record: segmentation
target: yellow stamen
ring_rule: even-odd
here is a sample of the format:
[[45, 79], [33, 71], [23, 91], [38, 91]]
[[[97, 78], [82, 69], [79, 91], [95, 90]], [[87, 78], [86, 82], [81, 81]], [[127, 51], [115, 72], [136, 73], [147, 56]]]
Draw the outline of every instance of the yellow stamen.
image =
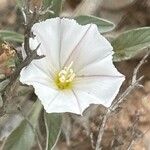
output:
[[61, 70], [56, 77], [56, 81], [55, 81], [58, 88], [62, 90], [65, 89], [70, 89], [72, 87], [72, 83], [75, 77], [75, 74], [72, 68], [71, 68], [73, 64], [73, 63], [72, 61], [68, 67], [63, 67], [65, 68]]

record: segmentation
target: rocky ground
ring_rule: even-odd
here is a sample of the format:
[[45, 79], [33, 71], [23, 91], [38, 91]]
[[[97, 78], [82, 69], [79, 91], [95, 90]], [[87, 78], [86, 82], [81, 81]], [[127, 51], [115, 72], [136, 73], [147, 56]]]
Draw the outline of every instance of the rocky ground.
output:
[[[106, 129], [102, 143], [103, 145], [103, 150], [127, 150], [133, 140], [132, 150], [150, 150], [150, 116], [149, 118], [150, 110], [150, 56], [147, 61], [140, 70], [139, 75], [145, 75], [144, 79], [142, 82], [143, 87], [134, 90], [124, 101], [121, 105], [119, 109], [113, 113], [109, 118], [107, 122]], [[88, 0], [83, 5], [81, 0], [67, 0], [63, 9], [62, 16], [72, 16], [74, 9], [77, 14], [82, 14], [86, 13], [91, 14], [102, 17], [114, 22], [117, 26], [114, 32], [105, 35], [108, 37], [117, 35], [125, 30], [138, 27], [146, 26], [150, 26], [150, 0], [135, 0], [133, 4], [133, 0], [119, 1], [121, 0], [105, 0], [101, 4], [99, 0], [94, 0], [92, 1]], [[71, 146], [67, 146], [64, 136], [60, 140], [57, 149], [60, 150], [92, 150], [92, 146], [93, 148], [98, 134], [99, 128], [105, 109], [101, 106], [97, 106], [93, 105], [90, 109], [86, 111], [86, 117], [78, 117], [74, 115], [68, 115], [68, 120], [72, 122], [65, 129], [71, 138], [66, 141]], [[16, 6], [15, 0], [0, 0], [0, 29], [12, 29], [18, 32], [22, 32], [22, 19], [18, 10]], [[126, 81], [122, 87], [121, 91], [123, 91], [129, 86], [134, 69], [142, 57], [142, 55], [140, 55], [131, 60], [115, 64], [120, 71], [126, 76]], [[12, 122], [18, 122], [22, 119], [17, 115], [13, 115], [8, 117], [7, 121], [3, 121], [1, 125], [0, 137], [2, 137], [11, 131], [12, 127]], [[39, 8], [41, 2], [37, 0], [33, 0], [34, 5], [38, 5]], [[30, 96], [34, 96], [31, 93]], [[79, 10], [78, 8], [82, 8]]]

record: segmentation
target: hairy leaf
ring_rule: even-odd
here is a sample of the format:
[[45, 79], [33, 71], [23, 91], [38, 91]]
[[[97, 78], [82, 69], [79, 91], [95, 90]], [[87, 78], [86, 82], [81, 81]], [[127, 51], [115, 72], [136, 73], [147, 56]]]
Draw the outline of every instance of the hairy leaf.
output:
[[112, 41], [112, 45], [114, 49], [115, 52], [114, 57], [114, 61], [119, 61], [126, 60], [130, 59], [140, 53], [144, 49], [150, 46], [150, 27], [142, 27], [144, 28], [139, 28], [128, 31], [121, 34], [115, 39]]
[[98, 29], [99, 29], [100, 33], [103, 33], [113, 30], [115, 26], [112, 22], [105, 20], [104, 19], [93, 16], [78, 16], [74, 18], [79, 24], [84, 25], [92, 23], [97, 25]]
[[53, 0], [52, 5], [52, 9], [54, 12], [54, 16], [56, 17], [57, 15], [58, 17], [61, 11], [62, 5], [62, 0]]
[[25, 4], [25, 0], [16, 0], [16, 2], [17, 6], [21, 8], [24, 7]]
[[9, 80], [7, 79], [1, 82], [0, 83], [0, 91], [1, 93], [8, 84], [9, 84]]
[[60, 114], [50, 114], [44, 113], [45, 124], [46, 128], [47, 135], [46, 146], [46, 150], [50, 150], [54, 148], [54, 147], [57, 142], [58, 138], [60, 134], [61, 118]]
[[44, 0], [43, 3], [43, 5], [45, 9], [49, 7], [51, 8], [50, 11], [51, 9], [54, 13], [55, 14], [51, 14], [50, 13], [49, 18], [51, 17], [55, 17], [59, 16], [60, 12], [61, 12], [62, 4], [62, 0]]
[[43, 0], [43, 7], [46, 8], [50, 7], [52, 4], [52, 0]]
[[[29, 123], [26, 119], [22, 121], [20, 125], [13, 131], [7, 139], [4, 146], [3, 150], [31, 150], [32, 145], [33, 146], [35, 138], [35, 134], [32, 128], [33, 127], [36, 128], [38, 121], [39, 115], [41, 111], [42, 107], [41, 103], [38, 100], [33, 106], [31, 111], [28, 117]], [[31, 128], [30, 122], [32, 125], [32, 127]]]
[[24, 38], [25, 37], [21, 34], [17, 33], [13, 31], [4, 30], [0, 30], [0, 39], [4, 41], [13, 41], [22, 43]]

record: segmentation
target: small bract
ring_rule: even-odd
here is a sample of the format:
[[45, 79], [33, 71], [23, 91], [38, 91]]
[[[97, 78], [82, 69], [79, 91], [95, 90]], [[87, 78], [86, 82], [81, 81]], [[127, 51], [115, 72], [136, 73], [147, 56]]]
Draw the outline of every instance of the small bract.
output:
[[[37, 51], [39, 55], [45, 55], [43, 59], [33, 60], [28, 66], [23, 68], [20, 75], [20, 81], [25, 84], [33, 86], [36, 94], [40, 100], [44, 107], [47, 113], [56, 113], [69, 112], [77, 114], [82, 114], [85, 109], [91, 104], [101, 104], [107, 107], [109, 107], [116, 96], [122, 83], [124, 80], [124, 76], [118, 72], [112, 62], [113, 49], [110, 43], [100, 34], [96, 25], [92, 24], [88, 24], [83, 26], [79, 25], [76, 21], [72, 19], [62, 18], [53, 18], [36, 24], [32, 27], [32, 31], [35, 37], [30, 39], [30, 47], [34, 50], [39, 44], [41, 45]], [[24, 51], [22, 56], [25, 57]]]

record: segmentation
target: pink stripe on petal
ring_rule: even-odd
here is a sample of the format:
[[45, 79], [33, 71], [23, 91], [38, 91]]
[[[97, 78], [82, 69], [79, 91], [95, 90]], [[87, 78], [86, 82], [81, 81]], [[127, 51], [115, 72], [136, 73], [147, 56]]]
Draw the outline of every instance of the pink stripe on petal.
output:
[[110, 78], [108, 77], [113, 78], [121, 78], [125, 76], [121, 76], [107, 75], [82, 75], [80, 76], [76, 76], [76, 78], [86, 78], [99, 77], [105, 77]]
[[77, 44], [68, 57], [65, 62], [62, 68], [64, 68], [67, 64], [69, 60], [70, 60], [72, 56], [76, 51], [77, 48], [80, 44], [84, 38], [86, 36], [92, 25], [91, 23], [90, 25], [82, 37]]

